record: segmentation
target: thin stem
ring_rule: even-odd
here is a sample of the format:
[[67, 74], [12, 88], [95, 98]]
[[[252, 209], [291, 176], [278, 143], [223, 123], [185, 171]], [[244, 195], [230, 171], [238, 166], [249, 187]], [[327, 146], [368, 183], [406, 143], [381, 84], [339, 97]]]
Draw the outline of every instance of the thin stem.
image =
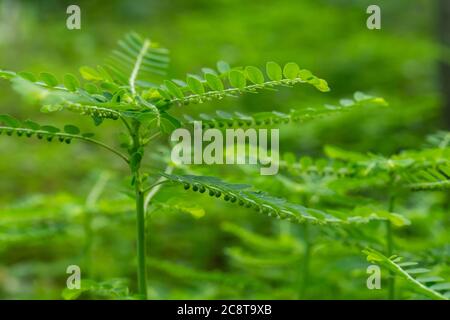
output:
[[76, 139], [83, 140], [92, 143], [96, 144], [114, 153], [120, 157], [126, 162], [129, 162], [128, 158], [123, 154], [112, 147], [104, 143], [97, 140], [79, 135], [58, 132], [54, 133], [42, 130], [35, 130], [23, 128], [19, 128], [9, 127], [0, 126], [0, 130], [6, 129], [6, 130], [10, 131], [23, 132], [24, 134], [29, 133], [36, 134], [49, 135], [57, 137]]
[[158, 181], [154, 183], [148, 187], [143, 190], [144, 194], [148, 192], [154, 188], [155, 187], [165, 183], [169, 181], [165, 180], [161, 180], [163, 181], [158, 180]]
[[93, 238], [92, 221], [93, 215], [96, 210], [96, 204], [100, 196], [103, 191], [110, 176], [109, 172], [103, 172], [100, 176], [95, 184], [89, 193], [85, 203], [84, 229], [85, 235], [85, 244], [83, 252], [86, 269], [88, 274], [91, 279], [92, 276], [92, 246]]
[[[147, 212], [147, 209], [150, 202], [153, 197], [157, 194], [161, 187], [163, 183], [167, 182], [166, 178], [162, 176], [162, 177], [159, 178], [157, 182], [156, 182], [148, 188], [145, 190], [150, 190], [150, 191], [145, 198], [144, 205], [144, 212]], [[166, 175], [167, 174], [171, 174], [173, 170], [173, 166], [167, 166], [165, 170]]]
[[120, 118], [123, 123], [126, 127], [129, 133], [132, 134], [132, 129], [129, 124], [124, 117], [120, 116]]
[[[394, 249], [393, 233], [392, 224], [390, 220], [386, 220], [386, 235], [387, 251], [387, 255], [388, 257], [392, 256]], [[389, 272], [388, 285], [388, 299], [390, 300], [394, 300], [395, 298], [395, 274], [391, 271]], [[389, 199], [389, 212], [392, 212], [394, 209], [394, 202], [395, 200], [393, 195]]]
[[148, 138], [149, 142], [150, 141], [159, 136], [161, 133], [159, 130], [158, 132], [157, 132]]
[[83, 138], [78, 137], [74, 137], [76, 138], [90, 142], [98, 145], [114, 153], [120, 157], [127, 163], [129, 163], [129, 159], [123, 154], [117, 150], [116, 150], [112, 147], [101, 142], [100, 141], [89, 138], [81, 137]]

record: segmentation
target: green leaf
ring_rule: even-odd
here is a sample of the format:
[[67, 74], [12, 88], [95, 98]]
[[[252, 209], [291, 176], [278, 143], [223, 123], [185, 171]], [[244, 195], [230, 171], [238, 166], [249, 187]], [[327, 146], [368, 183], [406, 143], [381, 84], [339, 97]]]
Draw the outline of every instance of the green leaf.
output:
[[87, 66], [82, 66], [84, 67], [80, 67], [79, 71], [82, 76], [85, 80], [92, 81], [99, 81], [103, 80], [103, 79], [99, 72], [96, 70], [92, 68]]
[[19, 72], [18, 75], [23, 78], [27, 80], [32, 82], [36, 82], [37, 80], [34, 74], [33, 74], [29, 72]]
[[282, 71], [281, 67], [275, 62], [271, 61], [266, 63], [266, 72], [270, 80], [274, 81], [278, 81], [282, 80]]
[[223, 195], [223, 200], [253, 209], [259, 212], [282, 219], [288, 219], [293, 222], [302, 223], [325, 224], [335, 225], [339, 224], [360, 223], [367, 223], [372, 220], [384, 220], [384, 217], [379, 217], [375, 213], [368, 217], [358, 215], [354, 216], [341, 212], [335, 211], [335, 216], [321, 210], [305, 207], [301, 205], [289, 202], [282, 198], [277, 198], [263, 192], [250, 190], [250, 186], [242, 184], [231, 184], [223, 181], [215, 177], [186, 175], [174, 175], [162, 173], [162, 175], [171, 181], [177, 183], [182, 184], [186, 190], [192, 187], [191, 191], [207, 192], [208, 195], [219, 198]]
[[297, 78], [300, 70], [297, 64], [292, 62], [289, 62], [284, 66], [283, 73], [286, 78], [292, 80]]
[[181, 124], [179, 120], [173, 117], [167, 113], [163, 112], [160, 117], [160, 126], [163, 133], [169, 134], [174, 130], [181, 127]]
[[133, 74], [133, 71], [137, 71], [135, 80], [135, 84], [138, 89], [144, 88], [148, 88], [148, 80], [152, 78], [155, 74], [165, 76], [170, 59], [168, 55], [169, 51], [167, 49], [159, 47], [158, 43], [132, 32], [125, 35], [122, 39], [118, 41], [118, 46], [107, 59], [107, 64], [101, 68], [97, 68], [101, 77], [106, 81], [110, 82], [114, 81], [123, 85], [129, 85], [130, 76]]
[[164, 80], [164, 84], [171, 95], [172, 95], [177, 98], [182, 99], [184, 96], [180, 88], [173, 82], [169, 80]]
[[186, 80], [187, 82], [187, 84], [193, 93], [198, 94], [203, 94], [205, 91], [202, 82], [196, 78], [191, 76], [188, 76]]
[[41, 73], [40, 72], [40, 77], [42, 81], [46, 84], [51, 87], [54, 87], [58, 85], [58, 81], [55, 76], [49, 73], [45, 72]]
[[298, 78], [299, 77], [304, 81], [311, 80], [309, 79], [314, 78], [314, 76], [310, 71], [305, 69], [301, 69], [298, 74]]
[[95, 134], [93, 133], [87, 132], [89, 133], [83, 133], [82, 136], [86, 138], [91, 138], [95, 136]]
[[216, 91], [220, 91], [224, 90], [224, 86], [222, 82], [218, 76], [212, 73], [207, 72], [204, 76], [208, 86], [213, 90]]
[[4, 114], [5, 115], [0, 115], [0, 122], [2, 122], [6, 124], [7, 126], [14, 127], [19, 127], [20, 125], [20, 121], [16, 119], [11, 116]]
[[50, 132], [51, 133], [56, 133], [60, 132], [60, 129], [56, 127], [49, 125], [45, 125], [41, 127], [41, 130]]
[[253, 66], [247, 66], [245, 70], [246, 74], [248, 79], [255, 84], [263, 84], [264, 82], [264, 76], [262, 72], [257, 68]]
[[78, 80], [73, 74], [68, 73], [64, 75], [63, 82], [65, 87], [70, 91], [76, 91], [80, 86], [80, 84]]
[[33, 130], [38, 130], [40, 129], [40, 125], [30, 120], [25, 120], [23, 123], [25, 126]]
[[157, 91], [161, 96], [163, 98], [167, 100], [171, 100], [171, 98], [172, 98], [168, 92], [160, 88], [158, 88]]
[[371, 248], [367, 248], [362, 251], [367, 255], [367, 260], [370, 262], [374, 262], [388, 269], [397, 276], [406, 280], [405, 284], [415, 291], [420, 293], [432, 299], [437, 300], [449, 300], [445, 296], [438, 292], [439, 288], [433, 287], [434, 286], [428, 287], [423, 283], [430, 282], [435, 282], [433, 281], [425, 281], [421, 282], [423, 278], [415, 278], [415, 275], [427, 272], [430, 270], [423, 268], [409, 269], [404, 269], [400, 264], [396, 263], [397, 259], [392, 259], [385, 256], [381, 253]]
[[217, 68], [220, 73], [227, 73], [230, 69], [230, 67], [228, 63], [224, 61], [218, 61], [217, 64]]
[[231, 70], [229, 73], [229, 79], [230, 83], [233, 87], [241, 89], [245, 88], [246, 84], [246, 79], [244, 73], [238, 70]]
[[327, 82], [325, 80], [321, 79], [320, 78], [316, 84], [314, 84], [317, 89], [322, 92], [326, 92], [330, 91], [330, 89]]
[[87, 82], [89, 83], [85, 83], [84, 88], [89, 94], [95, 94], [99, 92], [98, 88], [95, 84], [91, 83]]
[[73, 125], [65, 125], [64, 128], [64, 132], [69, 133], [67, 134], [72, 134], [76, 135], [80, 133], [80, 129], [77, 127]]

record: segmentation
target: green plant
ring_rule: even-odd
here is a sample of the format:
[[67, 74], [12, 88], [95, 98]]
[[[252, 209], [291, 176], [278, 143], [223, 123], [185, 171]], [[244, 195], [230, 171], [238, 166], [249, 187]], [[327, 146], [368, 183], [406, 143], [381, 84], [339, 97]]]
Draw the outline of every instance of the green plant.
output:
[[[175, 117], [174, 106], [205, 103], [239, 95], [301, 84], [308, 84], [323, 92], [329, 91], [326, 81], [315, 76], [308, 70], [300, 69], [297, 64], [289, 62], [282, 69], [276, 62], [267, 62], [265, 75], [257, 67], [233, 68], [221, 60], [216, 69], [204, 68], [201, 75], [188, 75], [185, 81], [163, 79], [169, 62], [168, 51], [151, 41], [132, 33], [119, 42], [119, 49], [113, 52], [107, 64], [96, 68], [84, 67], [79, 69], [84, 81], [80, 82], [75, 75], [65, 74], [62, 83], [51, 73], [41, 73], [39, 77], [27, 72], [0, 71], [0, 77], [10, 80], [15, 90], [31, 102], [40, 104], [42, 112], [48, 113], [66, 110], [92, 118], [97, 127], [107, 120], [119, 121], [123, 126], [124, 131], [120, 133], [117, 142], [122, 150], [96, 139], [92, 133], [83, 133], [75, 125], [64, 125], [62, 130], [53, 126], [41, 125], [29, 120], [21, 121], [5, 114], [0, 117], [0, 133], [67, 143], [78, 140], [94, 144], [108, 150], [124, 161], [129, 167], [131, 185], [134, 189], [136, 217], [138, 297], [147, 299], [146, 222], [146, 212], [162, 185], [182, 185], [184, 189], [206, 194], [275, 218], [306, 225], [304, 235], [307, 248], [304, 253], [302, 295], [304, 295], [312, 244], [308, 225], [318, 226], [322, 233], [334, 228], [347, 235], [358, 230], [360, 225], [375, 222], [385, 223], [388, 228], [407, 225], [409, 220], [393, 212], [393, 205], [386, 208], [378, 206], [349, 205], [334, 209], [316, 207], [305, 196], [302, 206], [291, 199], [280, 198], [257, 190], [248, 185], [227, 183], [215, 177], [193, 174], [194, 167], [176, 166], [165, 158], [166, 171], [160, 170], [151, 172], [145, 162], [146, 151], [156, 156], [155, 147], [149, 148], [158, 138], [166, 136], [179, 127], [191, 128], [195, 117], [187, 116], [182, 120]], [[289, 155], [279, 163], [285, 170], [315, 172], [329, 176], [352, 177], [356, 181], [374, 174], [387, 184], [397, 185], [398, 181], [391, 176], [394, 167], [396, 176], [405, 176], [401, 181], [415, 181], [408, 184], [412, 188], [424, 188], [423, 181], [413, 180], [422, 175], [420, 170], [435, 170], [435, 166], [429, 168], [426, 161], [413, 161], [416, 173], [411, 177], [408, 159], [388, 159], [357, 154], [329, 147], [326, 151], [330, 157], [341, 160], [312, 163], [309, 158], [301, 159], [300, 165]], [[321, 117], [369, 106], [385, 106], [386, 102], [381, 98], [357, 92], [352, 99], [342, 99], [338, 104], [293, 110], [288, 113], [275, 112], [261, 112], [250, 115], [219, 111], [214, 115], [201, 115], [204, 126], [211, 128], [245, 128], [268, 127], [317, 119]], [[293, 186], [296, 182], [280, 175], [279, 179], [286, 185]], [[426, 181], [434, 186], [444, 186], [446, 181]], [[82, 289], [96, 288], [103, 291], [104, 286], [89, 284]], [[447, 177], [440, 173], [428, 175], [429, 179]], [[349, 186], [341, 185], [339, 192], [343, 193]], [[389, 251], [393, 250], [392, 243], [389, 239]], [[393, 236], [389, 230], [387, 240]]]

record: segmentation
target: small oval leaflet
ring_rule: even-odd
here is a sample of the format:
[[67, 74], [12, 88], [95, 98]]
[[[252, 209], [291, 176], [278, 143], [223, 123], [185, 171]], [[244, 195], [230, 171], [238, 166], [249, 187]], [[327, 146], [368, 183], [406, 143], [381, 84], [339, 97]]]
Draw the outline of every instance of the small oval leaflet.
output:
[[207, 84], [211, 89], [216, 91], [220, 91], [224, 90], [224, 87], [222, 82], [218, 76], [212, 73], [208, 73], [210, 72], [204, 74]]
[[76, 91], [79, 86], [80, 88], [80, 84], [78, 80], [73, 74], [68, 73], [64, 75], [63, 80], [64, 86], [70, 91]]
[[292, 62], [289, 62], [284, 66], [283, 73], [286, 78], [292, 80], [297, 78], [300, 70], [297, 64]]
[[33, 130], [38, 130], [40, 129], [40, 125], [30, 120], [25, 120], [24, 123], [25, 126]]
[[73, 125], [65, 125], [64, 128], [64, 132], [68, 133], [69, 134], [73, 134], [75, 135], [80, 133], [80, 129], [77, 127]]
[[282, 71], [281, 67], [275, 62], [271, 61], [266, 63], [266, 72], [270, 80], [274, 81], [278, 81], [282, 80]]
[[264, 76], [262, 72], [257, 68], [253, 66], [249, 66], [247, 67], [246, 67], [245, 71], [248, 79], [255, 84], [263, 84], [264, 82]]
[[56, 133], [60, 132], [60, 129], [57, 128], [53, 126], [47, 125], [45, 125], [41, 127], [42, 132], [43, 131], [46, 131], [50, 133]]
[[230, 84], [234, 87], [241, 89], [243, 89], [246, 85], [246, 80], [245, 76], [242, 71], [236, 70], [231, 70], [229, 74], [229, 78]]
[[11, 116], [4, 114], [5, 115], [0, 115], [0, 123], [4, 123], [8, 126], [13, 127], [15, 128], [20, 126], [20, 122], [16, 119]]
[[164, 80], [164, 84], [171, 95], [172, 95], [177, 98], [182, 99], [184, 96], [180, 88], [173, 82], [169, 80]]
[[39, 74], [42, 81], [46, 84], [51, 87], [54, 87], [58, 85], [58, 81], [55, 76], [50, 73], [44, 72]]
[[230, 69], [230, 67], [228, 63], [224, 61], [218, 61], [217, 64], [217, 68], [220, 73], [227, 73]]
[[203, 85], [200, 80], [192, 76], [188, 76], [186, 80], [187, 82], [187, 84], [193, 93], [198, 94], [203, 94], [205, 90], [204, 89]]
[[86, 83], [85, 82], [84, 89], [90, 94], [95, 94], [99, 92], [99, 91], [96, 85], [92, 83], [88, 83], [90, 82]]
[[27, 72], [21, 71], [23, 72], [19, 72], [18, 75], [25, 79], [30, 81], [32, 82], [36, 82], [37, 80], [37, 79], [34, 74], [30, 73], [32, 72]]
[[87, 66], [82, 66], [84, 67], [80, 67], [79, 71], [81, 75], [85, 80], [92, 81], [99, 81], [103, 80], [103, 79], [97, 70]]

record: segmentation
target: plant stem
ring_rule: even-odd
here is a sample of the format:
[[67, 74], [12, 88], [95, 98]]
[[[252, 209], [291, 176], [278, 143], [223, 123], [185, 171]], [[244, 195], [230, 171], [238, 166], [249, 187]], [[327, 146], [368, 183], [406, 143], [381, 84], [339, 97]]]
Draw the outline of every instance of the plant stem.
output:
[[142, 299], [147, 299], [147, 288], [146, 265], [146, 250], [145, 227], [144, 197], [144, 195], [141, 186], [139, 174], [139, 170], [135, 174], [135, 190], [136, 202], [137, 224], [137, 247], [138, 269], [138, 284], [139, 294]]
[[[390, 220], [386, 220], [386, 235], [387, 251], [387, 255], [388, 257], [392, 256], [394, 249], [393, 232], [392, 228], [392, 224]], [[395, 298], [395, 274], [391, 271], [389, 272], [388, 285], [388, 291], [389, 289], [388, 298], [390, 300], [394, 300]], [[394, 196], [391, 196], [389, 200], [389, 212], [392, 212], [394, 209]]]
[[[133, 179], [135, 190], [136, 214], [137, 247], [137, 275], [139, 298], [147, 300], [147, 282], [146, 249], [146, 227], [144, 201], [144, 191], [142, 187], [142, 183], [140, 169], [143, 154], [141, 142], [139, 134], [140, 123], [136, 121], [132, 123], [132, 127], [128, 126], [133, 142], [132, 148], [129, 150], [130, 158], [130, 167]], [[142, 153], [138, 158], [134, 155], [138, 153]]]

